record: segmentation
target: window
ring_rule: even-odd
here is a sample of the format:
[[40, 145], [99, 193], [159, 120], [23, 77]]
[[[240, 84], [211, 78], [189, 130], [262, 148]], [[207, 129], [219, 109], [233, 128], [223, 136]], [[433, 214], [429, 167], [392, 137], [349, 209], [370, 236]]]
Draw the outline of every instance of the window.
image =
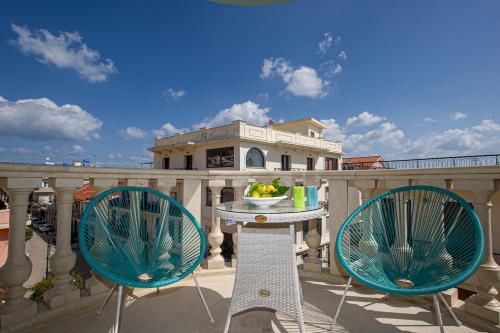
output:
[[325, 156], [325, 170], [338, 170], [338, 159], [336, 158], [326, 158]]
[[252, 148], [247, 152], [246, 159], [246, 166], [248, 167], [259, 168], [263, 168], [265, 167], [264, 160], [264, 156], [262, 152], [258, 149], [256, 148]]
[[310, 171], [314, 170], [315, 169], [314, 166], [314, 158], [308, 157], [307, 160], [307, 170]]
[[287, 171], [291, 170], [291, 159], [290, 155], [281, 155], [281, 170], [283, 171]]
[[185, 169], [188, 170], [193, 170], [193, 155], [185, 155]]
[[315, 133], [316, 132], [310, 131], [309, 134], [310, 137], [314, 138], [316, 136]]
[[163, 157], [163, 169], [170, 169], [170, 161], [169, 157], [165, 157], [164, 159]]
[[234, 147], [226, 147], [222, 148], [212, 149], [207, 149], [207, 168], [217, 168], [230, 167], [234, 167]]

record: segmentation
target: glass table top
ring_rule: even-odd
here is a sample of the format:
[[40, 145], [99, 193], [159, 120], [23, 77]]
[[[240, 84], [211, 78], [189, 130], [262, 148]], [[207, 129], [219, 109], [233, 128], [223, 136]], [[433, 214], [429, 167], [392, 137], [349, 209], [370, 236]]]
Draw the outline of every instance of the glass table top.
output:
[[299, 208], [294, 207], [292, 200], [284, 200], [270, 207], [259, 207], [253, 204], [242, 201], [233, 201], [220, 204], [215, 207], [218, 210], [228, 212], [238, 213], [261, 214], [278, 214], [299, 213], [320, 210], [324, 208], [324, 204], [320, 202], [318, 205], [312, 206], [307, 205], [303, 207]]

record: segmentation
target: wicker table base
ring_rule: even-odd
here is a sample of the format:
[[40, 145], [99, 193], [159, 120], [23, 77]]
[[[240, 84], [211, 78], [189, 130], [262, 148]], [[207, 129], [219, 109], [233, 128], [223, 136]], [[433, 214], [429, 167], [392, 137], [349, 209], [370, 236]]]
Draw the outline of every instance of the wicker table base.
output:
[[233, 292], [224, 332], [227, 333], [230, 325], [232, 315], [251, 308], [265, 307], [279, 311], [298, 321], [301, 333], [305, 333], [301, 304], [302, 297], [296, 264], [296, 258], [294, 240], [294, 224], [290, 223], [287, 227], [268, 225], [264, 227], [253, 224], [245, 226], [238, 224], [238, 261]]

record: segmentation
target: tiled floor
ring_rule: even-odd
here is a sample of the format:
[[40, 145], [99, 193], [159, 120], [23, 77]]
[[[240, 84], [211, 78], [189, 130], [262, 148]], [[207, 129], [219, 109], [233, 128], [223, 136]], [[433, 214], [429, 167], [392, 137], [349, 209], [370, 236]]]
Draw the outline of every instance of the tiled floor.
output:
[[[340, 315], [338, 325], [330, 331], [330, 323], [342, 293], [343, 285], [330, 283], [314, 279], [301, 278], [305, 300], [304, 311], [307, 333], [333, 332], [373, 333], [418, 332], [438, 333], [439, 329], [430, 311], [411, 302], [393, 299], [386, 301], [382, 295], [370, 293], [356, 289], [350, 292]], [[230, 298], [234, 276], [228, 275], [198, 278], [216, 321], [215, 325], [211, 324], [198, 296], [192, 280], [187, 280], [178, 285], [161, 290], [158, 296], [155, 292], [148, 294], [143, 291], [136, 291], [133, 297], [127, 301], [122, 324], [122, 333], [142, 332], [146, 333], [165, 332], [189, 333], [187, 332], [222, 333]], [[229, 330], [236, 333], [299, 332], [297, 324], [285, 316], [266, 309], [256, 309], [234, 316]], [[108, 305], [103, 314], [97, 315], [94, 310], [78, 314], [71, 318], [59, 322], [36, 333], [67, 333], [109, 332], [113, 322], [116, 302], [116, 297]], [[444, 315], [445, 333], [472, 332], [480, 332], [466, 326], [455, 327], [451, 317]]]

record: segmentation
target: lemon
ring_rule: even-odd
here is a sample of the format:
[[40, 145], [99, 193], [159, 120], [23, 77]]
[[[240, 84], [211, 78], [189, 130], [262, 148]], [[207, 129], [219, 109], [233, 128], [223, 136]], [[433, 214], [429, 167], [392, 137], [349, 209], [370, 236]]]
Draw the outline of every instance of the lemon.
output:
[[257, 191], [253, 191], [250, 196], [250, 197], [257, 198], [261, 197], [260, 193]]
[[257, 191], [260, 195], [261, 194], [265, 193], [267, 189], [265, 184], [259, 183], [255, 191], [253, 192]]
[[273, 193], [277, 190], [275, 188], [272, 184], [268, 184], [266, 187], [266, 192], [269, 193]]

